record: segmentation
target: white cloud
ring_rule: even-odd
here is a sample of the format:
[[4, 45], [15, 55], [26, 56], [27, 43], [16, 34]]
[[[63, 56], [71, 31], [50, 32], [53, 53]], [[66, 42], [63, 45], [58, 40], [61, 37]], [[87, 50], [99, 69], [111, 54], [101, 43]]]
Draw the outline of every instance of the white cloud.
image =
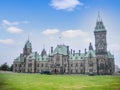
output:
[[16, 42], [14, 40], [10, 39], [0, 39], [0, 43], [3, 44], [14, 44]]
[[58, 33], [60, 31], [57, 29], [47, 29], [41, 33], [45, 35], [50, 35]]
[[11, 22], [7, 20], [3, 20], [2, 23], [3, 26], [10, 26], [15, 25], [19, 25], [19, 22]]
[[61, 35], [62, 37], [67, 38], [77, 38], [78, 37], [79, 38], [86, 43], [93, 42], [93, 41], [92, 37], [91, 39], [88, 33], [81, 30], [67, 30], [61, 33]]
[[9, 28], [8, 26], [7, 31], [11, 33], [15, 33], [18, 34], [23, 32], [23, 30], [17, 27], [13, 26], [10, 27]]
[[2, 20], [2, 26], [6, 27], [11, 26], [15, 26], [21, 24], [28, 24], [30, 22], [26, 21], [14, 21], [12, 22], [8, 20]]
[[82, 31], [83, 30], [68, 30], [63, 32], [62, 33], [63, 38], [64, 37], [70, 38], [79, 37], [77, 36], [85, 37], [89, 35], [87, 33]]
[[76, 6], [83, 6], [83, 2], [82, 4], [79, 0], [52, 0], [50, 5], [56, 9], [59, 10], [72, 10], [76, 8]]
[[14, 21], [12, 22], [8, 20], [2, 20], [1, 28], [2, 28], [11, 33], [18, 34], [23, 32], [24, 31], [16, 26], [19, 26], [21, 24], [28, 24], [30, 22], [26, 21], [21, 21], [17, 22], [19, 21]]

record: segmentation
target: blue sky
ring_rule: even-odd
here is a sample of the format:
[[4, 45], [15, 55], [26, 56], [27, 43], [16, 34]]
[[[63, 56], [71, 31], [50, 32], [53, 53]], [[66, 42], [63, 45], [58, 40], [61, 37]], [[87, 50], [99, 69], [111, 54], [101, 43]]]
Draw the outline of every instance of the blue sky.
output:
[[[95, 25], [97, 19], [98, 11], [100, 11], [100, 14], [105, 26], [107, 30], [107, 37], [108, 51], [111, 51], [115, 56], [115, 63], [120, 66], [120, 35], [120, 23], [119, 25], [120, 17], [119, 19], [120, 13], [120, 0], [0, 0], [0, 64], [6, 62], [11, 65], [13, 61], [22, 51], [25, 43], [28, 38], [28, 34], [29, 34], [30, 40], [32, 43], [33, 51], [37, 51], [40, 53], [44, 46], [49, 54], [50, 48], [51, 46], [55, 46], [54, 47], [58, 44], [63, 44], [63, 43], [70, 46], [70, 48], [75, 49], [77, 53], [79, 49], [81, 49], [83, 53], [85, 48], [88, 48], [89, 44], [91, 41], [94, 47], [94, 35], [93, 33]], [[63, 38], [59, 39], [60, 35]]]

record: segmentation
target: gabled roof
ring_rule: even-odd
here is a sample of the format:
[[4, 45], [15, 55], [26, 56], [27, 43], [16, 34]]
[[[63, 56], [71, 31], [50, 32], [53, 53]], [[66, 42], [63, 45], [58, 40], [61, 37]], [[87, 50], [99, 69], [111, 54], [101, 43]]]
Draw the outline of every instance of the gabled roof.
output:
[[57, 45], [57, 46], [53, 52], [52, 55], [57, 54], [68, 55], [67, 52], [67, 46], [63, 45]]
[[108, 54], [108, 58], [110, 58], [114, 59], [114, 55], [112, 54], [111, 53], [109, 50]]
[[85, 56], [86, 57], [92, 57], [90, 58], [95, 57], [96, 57], [95, 51], [93, 50], [89, 50]]

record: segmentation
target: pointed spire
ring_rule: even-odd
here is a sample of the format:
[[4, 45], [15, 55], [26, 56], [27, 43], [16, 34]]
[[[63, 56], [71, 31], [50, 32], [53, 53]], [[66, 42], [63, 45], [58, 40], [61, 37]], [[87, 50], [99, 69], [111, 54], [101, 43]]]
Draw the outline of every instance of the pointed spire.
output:
[[43, 44], [43, 49], [45, 49], [45, 44]]
[[28, 42], [29, 40], [29, 33], [28, 35]]
[[98, 10], [98, 15], [96, 24], [95, 29], [95, 31], [106, 31], [105, 26], [104, 28], [103, 22], [100, 16], [100, 12]]
[[98, 16], [97, 21], [101, 21], [100, 12], [98, 10]]
[[85, 47], [85, 54], [87, 54], [87, 49]]

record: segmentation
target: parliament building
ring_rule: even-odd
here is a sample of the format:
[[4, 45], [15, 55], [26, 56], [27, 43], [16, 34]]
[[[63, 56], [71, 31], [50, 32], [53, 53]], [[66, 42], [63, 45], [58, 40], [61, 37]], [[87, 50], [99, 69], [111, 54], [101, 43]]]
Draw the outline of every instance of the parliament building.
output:
[[23, 49], [23, 53], [21, 53], [15, 60], [14, 58], [13, 66], [13, 70], [14, 72], [29, 73], [40, 73], [44, 71], [48, 71], [52, 73], [53, 74], [85, 74], [104, 75], [110, 75], [114, 73], [115, 66], [114, 61], [114, 55], [110, 53], [112, 52], [107, 51], [107, 41], [106, 37], [107, 31], [100, 17], [98, 17], [94, 31], [95, 41], [95, 49], [93, 49], [93, 47], [91, 43], [89, 45], [88, 50], [85, 49], [84, 53], [81, 53], [81, 50], [78, 50], [78, 52], [75, 52], [75, 50], [70, 49], [69, 46], [63, 45], [58, 45], [54, 48], [55, 47], [51, 47], [51, 50], [49, 54], [48, 55], [46, 51], [44, 48], [41, 52], [41, 54], [32, 51], [32, 45], [29, 39], [27, 41]]

